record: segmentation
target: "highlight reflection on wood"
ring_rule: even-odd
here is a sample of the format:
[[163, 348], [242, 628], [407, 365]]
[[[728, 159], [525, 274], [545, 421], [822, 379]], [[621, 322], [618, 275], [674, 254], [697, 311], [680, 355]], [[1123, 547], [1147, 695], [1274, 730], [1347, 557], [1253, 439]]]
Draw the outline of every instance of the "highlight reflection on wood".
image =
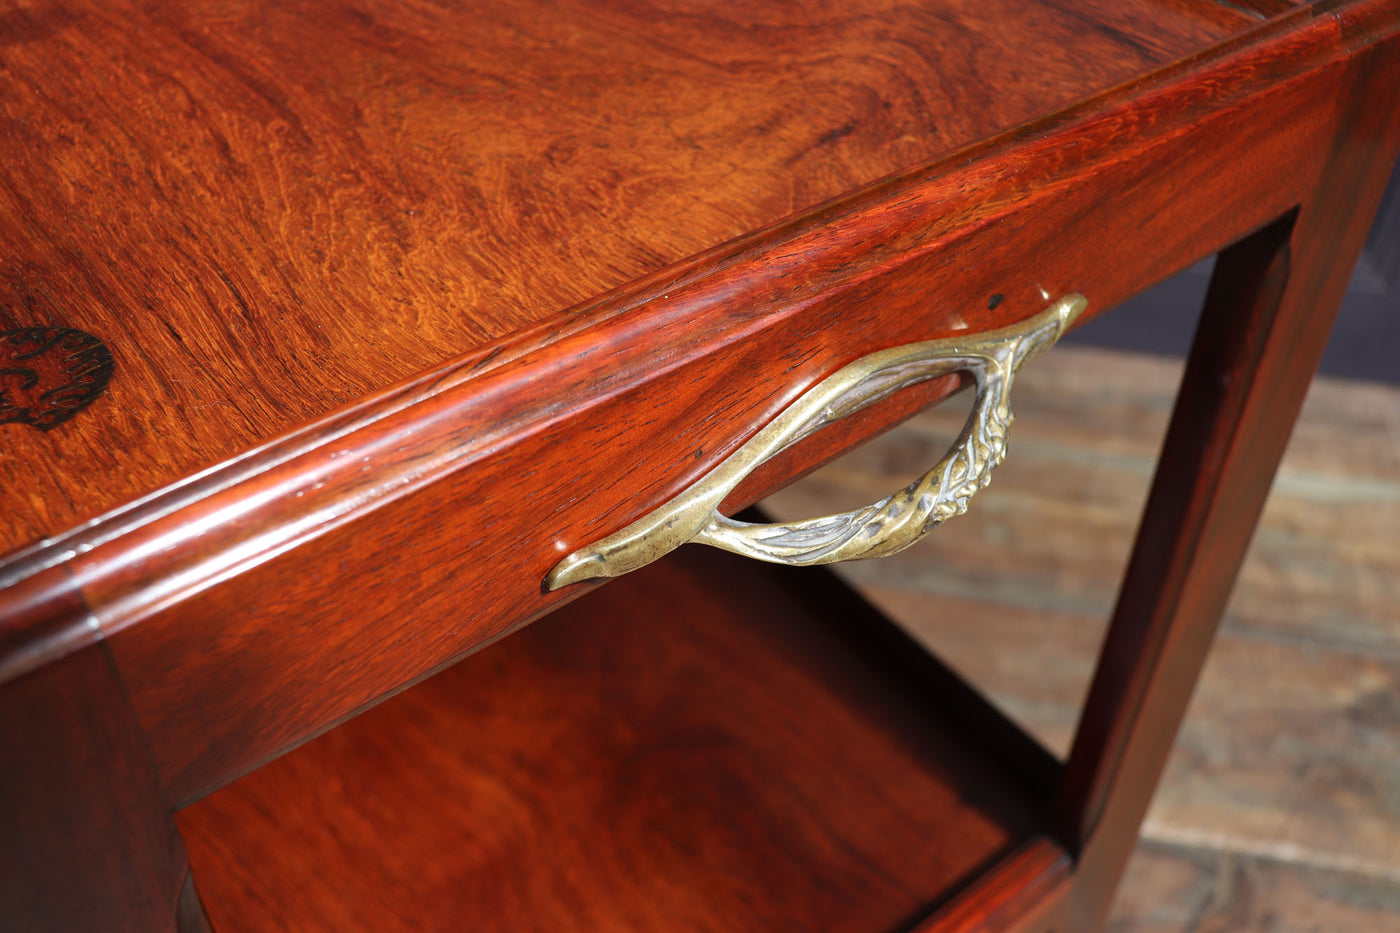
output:
[[[415, 910], [532, 909], [546, 898], [512, 867], [497, 890], [454, 858], [537, 862], [569, 921], [593, 908], [647, 924], [664, 898], [710, 925], [713, 910], [781, 925], [898, 926], [937, 905], [951, 931], [998, 925], [1031, 933], [1101, 926], [1400, 142], [1400, 0], [914, 0], [439, 1], [73, 0], [0, 10], [0, 343], [0, 748], [0, 803], [21, 816], [0, 833], [0, 924], [23, 930], [174, 932], [199, 912], [174, 814], [180, 810], [216, 920], [308, 928], [414, 925]], [[879, 349], [1006, 327], [1075, 290], [1098, 312], [1217, 251], [1221, 256], [1143, 532], [1072, 755], [1063, 769], [825, 574], [792, 585], [688, 556], [653, 574], [664, 593], [623, 586], [556, 622], [538, 622], [591, 585], [547, 593], [539, 584], [561, 557], [624, 526], [697, 479], [823, 377]], [[767, 462], [729, 497], [737, 509], [957, 387], [951, 377], [867, 409]], [[306, 832], [306, 847], [267, 844], [286, 828]], [[363, 720], [355, 715], [443, 670]], [[815, 634], [856, 617], [851, 638]], [[509, 635], [459, 670], [450, 664]], [[592, 623], [620, 643], [599, 649]]]
[[[5, 434], [25, 455], [0, 460], [4, 487], [29, 489], [44, 508], [0, 511], [0, 552], [47, 536], [453, 357], [486, 346], [691, 255], [1114, 86], [1255, 24], [1252, 17], [1205, 2], [1197, 10], [1150, 0], [1119, 0], [1089, 20], [1048, 2], [962, 0], [933, 7], [882, 0], [699, 5], [679, 16], [652, 5], [584, 0], [474, 3], [469, 11], [430, 2], [172, 4], [82, 0], [57, 7], [18, 5], [1, 19], [7, 93], [0, 97], [0, 130], [10, 156], [0, 168], [0, 330], [59, 320], [108, 339], [121, 369], [104, 405], [71, 424], [61, 446], [37, 432]], [[59, 454], [92, 464], [80, 476], [47, 469]]]

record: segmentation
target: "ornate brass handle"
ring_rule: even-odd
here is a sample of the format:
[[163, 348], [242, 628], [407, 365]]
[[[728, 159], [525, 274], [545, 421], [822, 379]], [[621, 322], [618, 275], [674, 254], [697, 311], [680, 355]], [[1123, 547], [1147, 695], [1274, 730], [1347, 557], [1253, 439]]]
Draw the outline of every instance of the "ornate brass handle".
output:
[[[545, 579], [549, 590], [588, 579], [617, 576], [640, 567], [689, 541], [704, 543], [769, 562], [804, 565], [886, 556], [907, 548], [937, 525], [966, 511], [970, 498], [989, 482], [991, 470], [1005, 457], [1007, 430], [1012, 420], [1009, 393], [1017, 368], [1052, 345], [1087, 306], [1082, 295], [1068, 295], [1025, 322], [981, 334], [924, 342], [873, 353], [849, 364], [804, 393], [790, 407], [688, 489], [625, 528], [564, 558]], [[856, 510], [785, 524], [751, 524], [731, 520], [716, 511], [726, 496], [757, 466], [828, 424], [864, 408], [918, 382], [956, 372], [969, 372], [977, 383], [977, 396], [971, 416], [951, 451], [918, 481], [878, 502]]]

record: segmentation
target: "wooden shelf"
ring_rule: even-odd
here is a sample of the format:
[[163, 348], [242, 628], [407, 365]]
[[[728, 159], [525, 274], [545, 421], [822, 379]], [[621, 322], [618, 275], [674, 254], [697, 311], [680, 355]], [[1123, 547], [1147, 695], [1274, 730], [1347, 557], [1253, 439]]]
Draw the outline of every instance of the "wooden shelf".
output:
[[[0, 118], [15, 157], [0, 164], [0, 434], [0, 803], [0, 926], [8, 930], [176, 933], [203, 925], [186, 849], [220, 930], [607, 929], [1091, 930], [1100, 928], [1400, 144], [1400, 0], [994, 0], [737, 3], [73, 3], [0, 16], [7, 82]], [[1210, 253], [1220, 254], [1136, 546], [1063, 769], [826, 574], [746, 568], [711, 554], [689, 554], [584, 598], [540, 586], [562, 555], [608, 536], [704, 477], [810, 387], [868, 353], [1024, 322], [1060, 295], [1085, 295], [1093, 316]], [[955, 388], [951, 378], [811, 439], [733, 495], [756, 496]]]
[[[210, 917], [220, 931], [305, 929], [888, 930], [905, 928], [949, 899], [991, 863], [1036, 834], [1042, 793], [1053, 786], [1054, 763], [836, 581], [818, 570], [792, 573], [693, 547], [602, 590], [436, 676], [179, 813], [178, 818]], [[938, 725], [934, 714], [950, 713], [968, 736]], [[982, 735], [996, 760], [971, 741]]]

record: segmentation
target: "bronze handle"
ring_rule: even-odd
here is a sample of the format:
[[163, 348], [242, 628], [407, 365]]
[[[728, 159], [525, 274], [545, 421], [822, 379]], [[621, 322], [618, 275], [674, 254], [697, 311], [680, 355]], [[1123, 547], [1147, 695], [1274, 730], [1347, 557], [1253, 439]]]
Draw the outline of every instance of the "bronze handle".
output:
[[[545, 579], [548, 590], [589, 579], [616, 576], [639, 568], [689, 541], [704, 543], [769, 562], [807, 565], [885, 556], [906, 549], [934, 527], [966, 510], [971, 497], [989, 482], [991, 470], [1005, 457], [1007, 430], [1012, 420], [1009, 393], [1018, 366], [1052, 346], [1088, 304], [1082, 296], [1072, 293], [1022, 323], [972, 336], [945, 338], [872, 353], [844, 367], [805, 392], [790, 407], [688, 489], [626, 527], [564, 558]], [[976, 380], [977, 398], [968, 421], [950, 452], [919, 480], [874, 504], [846, 512], [784, 524], [750, 524], [727, 518], [716, 511], [726, 496], [757, 466], [828, 424], [864, 408], [918, 382], [957, 372], [967, 372]]]

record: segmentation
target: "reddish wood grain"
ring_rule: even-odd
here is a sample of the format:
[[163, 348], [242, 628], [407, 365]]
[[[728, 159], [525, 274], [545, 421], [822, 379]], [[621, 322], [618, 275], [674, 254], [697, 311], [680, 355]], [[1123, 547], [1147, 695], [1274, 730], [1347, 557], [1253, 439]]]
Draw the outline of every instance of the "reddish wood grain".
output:
[[[109, 656], [102, 645], [95, 645], [0, 686], [0, 891], [0, 926], [14, 933], [106, 933], [176, 933], [176, 908], [188, 871], [183, 846], [141, 736], [127, 704]], [[198, 900], [187, 894], [187, 913], [198, 916]]]
[[1061, 846], [1045, 837], [1037, 837], [1015, 849], [981, 874], [975, 883], [914, 928], [914, 933], [1001, 933], [1005, 931], [1035, 931], [1039, 933], [1057, 933], [1052, 921], [1061, 902], [1073, 884], [1072, 860]]
[[1187, 704], [1304, 397], [1306, 382], [1298, 376], [1313, 372], [1400, 146], [1400, 40], [1393, 37], [1351, 61], [1334, 110], [1336, 125], [1325, 168], [1298, 211], [1222, 254], [1210, 291], [1141, 529], [1068, 764], [1059, 810], [1067, 825], [1067, 842], [1083, 854], [1072, 917], [1088, 929], [1101, 924]]
[[[126, 542], [77, 557], [79, 579], [124, 664], [164, 773], [178, 799], [192, 798], [375, 698], [547, 609], [569, 594], [542, 596], [538, 582], [562, 553], [623, 524], [704, 470], [806, 386], [858, 354], [902, 342], [1013, 319], [1041, 306], [1040, 287], [1056, 293], [1082, 287], [1099, 308], [1287, 209], [1315, 166], [1305, 154], [1324, 142], [1334, 73], [1324, 70], [1277, 84], [1283, 53], [1310, 66], [1320, 47], [1298, 40], [1240, 73], [1246, 83], [1262, 71], [1271, 90], [1242, 95], [1221, 70], [1204, 87], [1190, 85], [1017, 149], [1016, 172], [982, 168], [879, 191], [868, 208], [835, 208], [745, 260], [711, 256], [696, 268], [709, 274], [646, 295], [593, 328], [560, 337], [550, 350], [496, 361], [470, 379], [455, 370], [434, 379], [412, 415], [412, 432], [390, 420], [313, 449], [302, 461], [258, 471], [248, 482], [141, 526]], [[254, 494], [280, 497], [275, 521], [215, 522]], [[245, 574], [236, 585], [209, 586], [238, 569]], [[1220, 161], [1200, 162], [1200, 147], [1213, 146]], [[1315, 44], [1329, 32], [1321, 25], [1308, 34]], [[1103, 199], [1102, 190], [1122, 191], [1123, 201]], [[1006, 294], [994, 312], [985, 296]]]
[[52, 433], [0, 423], [9, 456], [0, 462], [0, 553], [27, 544], [266, 441], [380, 388], [504, 337], [685, 257], [1171, 62], [1252, 22], [1220, 8], [1169, 9], [1152, 0], [1117, 0], [1080, 13], [1025, 0], [671, 3], [498, 0], [461, 5], [415, 2], [71, 3], [17, 7], [0, 17], [6, 91], [0, 106], [0, 329], [64, 324], [104, 338], [117, 361], [107, 397]]
[[[25, 910], [117, 915], [168, 928], [176, 891], [198, 924], [176, 846], [160, 847], [169, 812], [574, 596], [540, 594], [539, 581], [560, 554], [624, 524], [709, 467], [815, 380], [872, 349], [1020, 320], [1063, 291], [1084, 290], [1096, 311], [1296, 209], [1292, 270], [1268, 336], [1202, 371], [1245, 381], [1187, 401], [1211, 416], [1204, 471], [1190, 481], [1166, 551], [1220, 559], [1129, 586], [1129, 593], [1186, 594], [1181, 635], [1165, 602], [1120, 651], [1149, 716], [1113, 681], [1066, 792], [1067, 840], [1083, 852], [1070, 918], [1092, 926], [1111, 891], [1166, 739], [1179, 708], [1162, 685], [1190, 682], [1249, 518], [1316, 351], [1394, 137], [1393, 77], [1383, 66], [1400, 23], [1397, 0], [1316, 3], [1240, 32], [1253, 18], [1196, 0], [1081, 5], [1071, 14], [1048, 2], [885, 6], [873, 0], [850, 17], [822, 3], [661, 11], [645, 4], [566, 5], [553, 19], [524, 4], [483, 5], [479, 23], [418, 2], [375, 10], [307, 4], [71, 5], [5, 11], [0, 137], [25, 156], [0, 168], [0, 331], [36, 322], [106, 329], [121, 376], [95, 405], [49, 433], [3, 425], [6, 547], [51, 534], [0, 561], [0, 691], [12, 698], [52, 692], [66, 714], [3, 732], [33, 760], [5, 778], [8, 798], [40, 801], [35, 824], [0, 847], [15, 865], [39, 836], [41, 884], [76, 884], [52, 866], [92, 866], [92, 898], [25, 900]], [[93, 743], [114, 746], [115, 785], [61, 783]], [[1020, 908], [1039, 869], [994, 876], [982, 905]], [[778, 483], [831, 452], [830, 438], [775, 466], [762, 482]], [[854, 423], [843, 444], [899, 417], [898, 403]], [[113, 857], [113, 840], [138, 842], [129, 865]], [[784, 222], [781, 217], [832, 195], [847, 195]]]
[[806, 584], [812, 574], [777, 570], [705, 549], [677, 555], [611, 585], [187, 809], [178, 816], [211, 914], [219, 929], [454, 930], [892, 930], [920, 916], [1034, 824], [1031, 805], [971, 748], [928, 720], [937, 707], [900, 689], [900, 679], [866, 661], [862, 629], [888, 624], [870, 610], [834, 628], [828, 615], [842, 606]]

